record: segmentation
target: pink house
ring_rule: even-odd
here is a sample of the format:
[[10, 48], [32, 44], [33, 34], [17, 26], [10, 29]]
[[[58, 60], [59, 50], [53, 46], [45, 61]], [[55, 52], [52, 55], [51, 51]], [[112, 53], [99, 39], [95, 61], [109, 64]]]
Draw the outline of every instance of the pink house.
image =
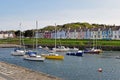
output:
[[44, 38], [51, 38], [51, 32], [45, 31], [44, 34]]

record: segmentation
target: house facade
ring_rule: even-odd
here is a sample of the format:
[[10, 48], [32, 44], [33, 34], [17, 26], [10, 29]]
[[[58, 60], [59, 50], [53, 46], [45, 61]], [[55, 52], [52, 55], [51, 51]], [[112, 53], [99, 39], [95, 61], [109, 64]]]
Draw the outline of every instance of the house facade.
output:
[[0, 39], [12, 38], [16, 37], [15, 36], [14, 32], [1, 31], [0, 32]]
[[[51, 31], [39, 32], [38, 37], [41, 38], [55, 38], [56, 37], [58, 39], [99, 39], [112, 40], [110, 39], [116, 40], [120, 40], [120, 26], [118, 26], [112, 27], [114, 26], [110, 27], [106, 27], [100, 26], [102, 27], [90, 28], [86, 28], [74, 29], [60, 30], [59, 30], [55, 32], [56, 31]], [[4, 34], [4, 36], [2, 32], [1, 31], [0, 38], [3, 38], [8, 37], [8, 34]], [[11, 35], [13, 34], [9, 35], [9, 36], [13, 36]]]

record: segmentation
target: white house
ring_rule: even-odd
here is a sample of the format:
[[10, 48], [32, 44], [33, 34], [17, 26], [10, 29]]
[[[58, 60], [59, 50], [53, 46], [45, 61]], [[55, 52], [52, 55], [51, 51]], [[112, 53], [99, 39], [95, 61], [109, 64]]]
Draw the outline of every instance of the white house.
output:
[[120, 40], [120, 26], [116, 26], [112, 28], [113, 34], [112, 35], [112, 39], [116, 40]]
[[15, 36], [16, 35], [12, 32], [1, 31], [0, 34], [0, 39], [10, 38], [14, 38]]

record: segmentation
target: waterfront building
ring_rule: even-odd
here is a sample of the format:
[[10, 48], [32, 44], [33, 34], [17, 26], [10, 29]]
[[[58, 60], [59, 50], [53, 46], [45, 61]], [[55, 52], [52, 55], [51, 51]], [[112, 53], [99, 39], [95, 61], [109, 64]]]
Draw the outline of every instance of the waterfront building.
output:
[[60, 39], [66, 39], [66, 31], [64, 30], [59, 30], [55, 33], [57, 34], [57, 38]]
[[113, 32], [111, 27], [109, 27], [108, 30], [108, 39], [111, 40], [112, 38]]
[[68, 39], [76, 39], [77, 34], [76, 36], [76, 30], [70, 29], [69, 29], [66, 34]]
[[81, 35], [80, 31], [82, 30], [78, 29], [76, 31], [76, 39], [81, 39], [80, 33]]
[[85, 34], [85, 39], [91, 39], [91, 29], [87, 28], [89, 29], [84, 30], [86, 31]]
[[66, 29], [66, 39], [67, 39], [71, 38], [69, 37], [70, 33], [70, 27], [67, 31]]
[[50, 40], [51, 36], [51, 32], [49, 31], [45, 31], [43, 36], [45, 37], [43, 38], [49, 38]]
[[103, 27], [102, 32], [102, 39], [109, 40], [109, 28], [105, 27]]
[[97, 39], [102, 39], [102, 27], [99, 27], [98, 30], [98, 35]]
[[55, 31], [51, 31], [51, 39], [55, 39]]
[[79, 36], [80, 39], [84, 39], [84, 35], [85, 33], [83, 28], [80, 28], [79, 31], [80, 31], [79, 34], [80, 38]]
[[44, 33], [42, 32], [39, 32], [35, 34], [39, 34], [35, 37], [41, 38], [44, 38]]
[[92, 39], [98, 39], [98, 28], [93, 28], [92, 27], [91, 32]]
[[7, 31], [9, 32], [5, 31], [1, 31], [0, 34], [0, 39], [13, 38], [15, 37], [15, 34], [13, 32]]
[[[59, 39], [95, 39], [93, 40], [98, 39], [112, 40], [110, 39], [120, 40], [120, 26], [108, 26], [110, 27], [102, 26], [98, 26], [100, 27], [90, 28], [84, 28], [74, 29], [70, 29], [70, 28], [67, 30], [61, 29], [63, 30], [57, 30], [56, 33], [56, 38]], [[54, 31], [50, 31], [40, 32], [38, 34], [38, 38], [53, 38], [51, 39], [55, 38], [55, 31], [53, 30]], [[2, 31], [0, 34], [0, 38], [4, 38], [8, 36], [8, 35], [6, 34], [3, 35]], [[12, 36], [12, 34], [8, 34], [10, 35], [9, 36]]]
[[120, 40], [120, 26], [116, 26], [112, 28], [113, 34], [112, 35], [112, 39], [115, 40]]

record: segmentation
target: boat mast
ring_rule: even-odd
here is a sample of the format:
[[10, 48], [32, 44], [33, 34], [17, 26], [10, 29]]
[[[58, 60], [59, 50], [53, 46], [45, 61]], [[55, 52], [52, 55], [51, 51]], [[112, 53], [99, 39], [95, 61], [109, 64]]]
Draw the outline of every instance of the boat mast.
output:
[[36, 40], [36, 51], [37, 51], [38, 39], [37, 41], [38, 32], [37, 27], [38, 29], [38, 21], [36, 21], [36, 38], [35, 36]]
[[21, 43], [22, 45], [21, 40], [21, 23], [19, 23], [20, 31], [20, 38], [19, 36], [20, 40], [20, 46], [21, 48]]
[[55, 25], [55, 54], [56, 52], [56, 36], [57, 38], [56, 29], [56, 22]]

